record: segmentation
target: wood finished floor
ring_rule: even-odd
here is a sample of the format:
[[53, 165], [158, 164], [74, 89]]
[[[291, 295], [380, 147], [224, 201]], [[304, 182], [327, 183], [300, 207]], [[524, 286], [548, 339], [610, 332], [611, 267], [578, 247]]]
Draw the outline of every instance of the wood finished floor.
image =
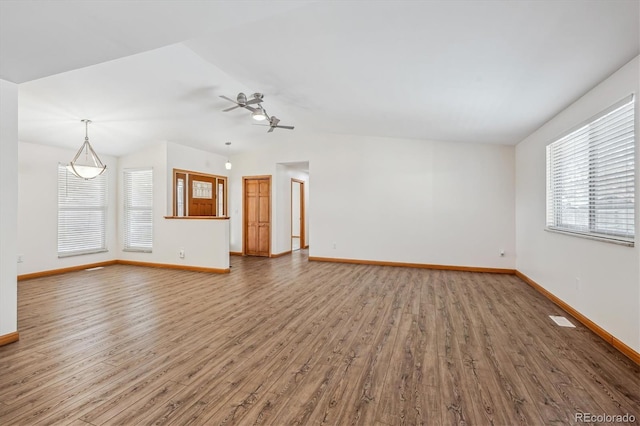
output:
[[19, 342], [0, 348], [0, 425], [70, 424], [75, 425], [149, 424], [202, 425], [229, 424], [390, 425], [413, 424], [546, 425], [575, 423], [574, 413], [631, 414], [640, 419], [640, 368], [579, 324], [575, 329], [556, 327], [547, 315], [565, 313], [514, 276], [387, 267], [307, 262], [306, 250], [276, 259], [232, 257], [232, 274], [219, 275], [118, 265], [95, 270], [19, 282]]

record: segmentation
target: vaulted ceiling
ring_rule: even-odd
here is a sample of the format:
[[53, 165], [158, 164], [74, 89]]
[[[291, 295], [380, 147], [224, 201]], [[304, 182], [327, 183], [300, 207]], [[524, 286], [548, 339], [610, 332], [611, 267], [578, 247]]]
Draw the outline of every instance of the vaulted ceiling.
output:
[[243, 150], [282, 137], [283, 129], [267, 134], [264, 127], [253, 126], [247, 110], [221, 111], [232, 105], [218, 96], [235, 97], [238, 92], [263, 92], [266, 111], [282, 120], [281, 124], [296, 125], [295, 136], [316, 132], [514, 145], [602, 80], [640, 53], [640, 2], [636, 0], [434, 1], [125, 1], [0, 1], [0, 78], [19, 83], [19, 140], [77, 149], [83, 137], [82, 117], [94, 120], [89, 133], [97, 151], [117, 156], [165, 140], [225, 154], [224, 141], [233, 141], [233, 150]]

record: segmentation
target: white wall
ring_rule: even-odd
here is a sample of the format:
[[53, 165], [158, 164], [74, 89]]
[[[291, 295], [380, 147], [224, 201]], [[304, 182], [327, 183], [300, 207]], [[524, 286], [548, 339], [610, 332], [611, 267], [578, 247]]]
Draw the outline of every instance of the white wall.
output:
[[[108, 252], [57, 258], [57, 166], [59, 162], [66, 163], [75, 155], [75, 151], [49, 146], [20, 142], [18, 146], [18, 162], [19, 166], [18, 191], [17, 247], [11, 256], [14, 271], [16, 254], [22, 255], [23, 263], [18, 264], [17, 274], [26, 274], [119, 259], [221, 269], [227, 269], [229, 265], [228, 249], [229, 232], [227, 220], [170, 220], [163, 217], [171, 214], [172, 198], [172, 178], [171, 171], [173, 167], [223, 175], [225, 159], [217, 155], [169, 143], [162, 143], [119, 159], [99, 154], [103, 162], [107, 164], [109, 204], [107, 228], [107, 242]], [[122, 168], [154, 167], [154, 253], [123, 252], [123, 233]], [[177, 251], [184, 247], [186, 254], [184, 259], [179, 258]]]
[[[297, 179], [305, 182], [305, 203], [308, 199], [308, 189], [309, 175], [286, 165], [276, 164], [276, 175], [274, 184], [276, 197], [272, 207], [274, 218], [273, 223], [276, 225], [272, 231], [272, 253], [275, 254], [286, 252], [292, 250], [291, 239], [291, 179]], [[305, 204], [305, 210], [309, 206]], [[306, 244], [309, 244], [307, 239]]]
[[304, 245], [308, 247], [311, 243], [309, 228], [310, 218], [309, 208], [309, 204], [311, 195], [311, 183], [309, 177], [309, 173], [304, 173], [297, 178], [304, 181], [305, 181], [304, 190], [304, 201], [303, 199], [305, 214], [305, 224], [304, 222], [305, 230], [305, 234]]
[[275, 184], [276, 172], [276, 165], [277, 161], [271, 159], [273, 154], [270, 149], [269, 151], [255, 151], [231, 157], [233, 167], [229, 176], [229, 195], [230, 237], [230, 251], [235, 252], [242, 252], [242, 178], [247, 176], [270, 175], [272, 178], [271, 198], [272, 196], [272, 234], [271, 249], [272, 253], [278, 253], [279, 244], [276, 244], [277, 229], [273, 225], [277, 223], [278, 213], [278, 207], [274, 206], [274, 200], [277, 200], [278, 188]]
[[[640, 206], [639, 161], [636, 161], [636, 247], [629, 247], [553, 233], [545, 232], [546, 161], [544, 148], [558, 136], [632, 93], [639, 94], [640, 59], [637, 57], [524, 140], [516, 147], [516, 231], [517, 269], [532, 279], [636, 351], [640, 351]], [[638, 117], [640, 106], [636, 98], [636, 152], [640, 151], [637, 141], [640, 130]]]
[[[123, 221], [119, 220], [118, 235], [118, 259], [134, 261], [222, 269], [229, 268], [229, 220], [219, 220], [165, 219], [165, 216], [171, 216], [173, 199], [173, 169], [175, 168], [225, 176], [224, 157], [173, 143], [166, 142], [148, 148], [136, 153], [119, 158], [119, 178], [120, 191], [122, 194], [122, 170], [126, 168], [141, 168], [152, 167], [154, 178], [153, 249], [152, 253], [127, 252], [123, 250], [124, 240]], [[120, 217], [123, 218], [123, 201], [121, 196], [119, 202]], [[180, 258], [178, 254], [180, 249], [184, 249], [186, 257]]]
[[[339, 135], [308, 135], [292, 132], [288, 134], [282, 132], [264, 144], [264, 150], [235, 156], [231, 186], [232, 196], [231, 251], [241, 251], [242, 233], [240, 212], [242, 211], [241, 176], [277, 174], [277, 163], [309, 161], [310, 167], [309, 177], [314, 183], [308, 211], [311, 256], [481, 267], [515, 268], [515, 189], [514, 148], [509, 146], [456, 143]], [[283, 224], [274, 216], [273, 247], [282, 249]], [[284, 209], [279, 206], [274, 210], [289, 212], [288, 203]], [[505, 249], [506, 257], [498, 257], [499, 249]], [[276, 192], [273, 199], [286, 203], [286, 199], [279, 199]]]
[[0, 80], [0, 197], [1, 201], [0, 206], [0, 336], [17, 331], [17, 268], [16, 264], [17, 256], [17, 232], [18, 174], [18, 85], [4, 80]]
[[168, 172], [167, 181], [168, 194], [167, 199], [167, 214], [172, 214], [172, 174], [173, 169], [181, 169], [222, 176], [228, 176], [228, 172], [225, 167], [225, 163], [227, 158], [217, 154], [181, 145], [176, 143], [168, 142], [167, 146], [166, 167]]
[[122, 157], [118, 158], [118, 185], [119, 193], [123, 194], [124, 189], [123, 178], [123, 170], [129, 168], [153, 168], [153, 237], [154, 253], [124, 252], [124, 201], [122, 196], [118, 197], [118, 219], [117, 237], [118, 241], [117, 252], [117, 258], [125, 260], [144, 262], [157, 262], [159, 249], [158, 234], [158, 226], [162, 227], [164, 216], [172, 214], [167, 212], [167, 186], [168, 182], [166, 164], [167, 151], [165, 142], [155, 145]]
[[[18, 254], [23, 255], [23, 263], [18, 264], [18, 275], [113, 260], [117, 258], [117, 241], [116, 237], [117, 215], [116, 203], [118, 191], [117, 184], [117, 163], [115, 158], [97, 153], [107, 168], [108, 187], [107, 244], [108, 252], [57, 258], [57, 243], [58, 163], [68, 163], [75, 155], [77, 151], [43, 145], [19, 142], [19, 151], [18, 248]], [[78, 149], [83, 142], [79, 138]]]

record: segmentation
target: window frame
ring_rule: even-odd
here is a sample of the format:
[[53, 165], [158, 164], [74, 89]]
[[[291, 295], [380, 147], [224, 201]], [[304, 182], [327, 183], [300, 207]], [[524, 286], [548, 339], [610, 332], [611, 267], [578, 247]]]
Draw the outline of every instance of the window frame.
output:
[[[182, 169], [173, 168], [172, 191], [172, 218], [213, 218], [224, 219], [228, 218], [228, 178], [224, 176], [205, 173]], [[192, 197], [191, 193], [192, 179], [199, 176], [208, 179], [213, 179], [215, 182], [214, 192], [213, 190], [215, 211], [213, 215], [201, 216], [191, 215], [189, 211], [189, 206], [191, 203]], [[223, 187], [222, 212], [219, 212], [220, 208], [219, 201], [219, 186], [221, 183]], [[178, 179], [183, 179], [183, 187], [182, 198], [178, 195]], [[179, 203], [180, 198], [183, 204], [184, 214], [179, 216]]]
[[[637, 206], [637, 144], [636, 121], [637, 114], [635, 94], [631, 94], [558, 137], [546, 146], [546, 206], [545, 231], [634, 247], [637, 224], [635, 220]], [[597, 224], [604, 219], [610, 219], [611, 212], [606, 211], [607, 203], [600, 200], [606, 191], [615, 188], [615, 194], [623, 200], [627, 200], [622, 189], [602, 183], [611, 178], [610, 173], [605, 177], [598, 174], [599, 170], [614, 167], [623, 167], [622, 175], [628, 189], [629, 181], [631, 186], [631, 212], [626, 208], [619, 208], [627, 218], [620, 223], [632, 228], [632, 232], [615, 232], [609, 227], [602, 227]], [[564, 220], [566, 211], [562, 206], [558, 207], [559, 199], [564, 193], [556, 188], [559, 183], [574, 188], [572, 201], [579, 197], [583, 208], [576, 208], [576, 214], [581, 214], [582, 218], [559, 223]], [[626, 114], [626, 121], [619, 121], [630, 128], [631, 136], [621, 138], [613, 145], [605, 143], [619, 137], [614, 129], [619, 122], [610, 121]], [[612, 150], [629, 151], [614, 160], [610, 158], [606, 160], [599, 158], [610, 157], [609, 153], [603, 156], [602, 152]], [[582, 156], [582, 159], [573, 160], [553, 159], [558, 155]], [[607, 116], [611, 116], [609, 122], [603, 122], [607, 132], [604, 136], [598, 122]], [[623, 164], [631, 162], [631, 168], [618, 165], [620, 157]], [[566, 172], [567, 177], [555, 178], [553, 177]], [[623, 111], [630, 106], [631, 113]], [[571, 160], [575, 163], [567, 165]]]

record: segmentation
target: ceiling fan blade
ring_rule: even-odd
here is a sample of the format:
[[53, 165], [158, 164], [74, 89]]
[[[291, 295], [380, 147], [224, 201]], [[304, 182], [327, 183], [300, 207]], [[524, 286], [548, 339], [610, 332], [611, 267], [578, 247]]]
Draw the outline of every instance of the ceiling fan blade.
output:
[[275, 125], [277, 126], [272, 126], [274, 127], [286, 129], [293, 130], [294, 128], [294, 126], [287, 126]]
[[259, 98], [255, 98], [250, 100], [245, 103], [247, 105], [257, 104], [263, 102], [263, 100]]
[[247, 105], [243, 105], [243, 107], [252, 112], [255, 112], [257, 109]]
[[274, 131], [275, 126], [270, 126], [269, 130], [267, 132], [269, 133]]
[[223, 95], [220, 95], [221, 98], [225, 99], [234, 103], [234, 104], [237, 103], [236, 101]]
[[238, 105], [231, 107], [223, 110], [223, 112], [227, 112], [235, 109], [241, 107]]

